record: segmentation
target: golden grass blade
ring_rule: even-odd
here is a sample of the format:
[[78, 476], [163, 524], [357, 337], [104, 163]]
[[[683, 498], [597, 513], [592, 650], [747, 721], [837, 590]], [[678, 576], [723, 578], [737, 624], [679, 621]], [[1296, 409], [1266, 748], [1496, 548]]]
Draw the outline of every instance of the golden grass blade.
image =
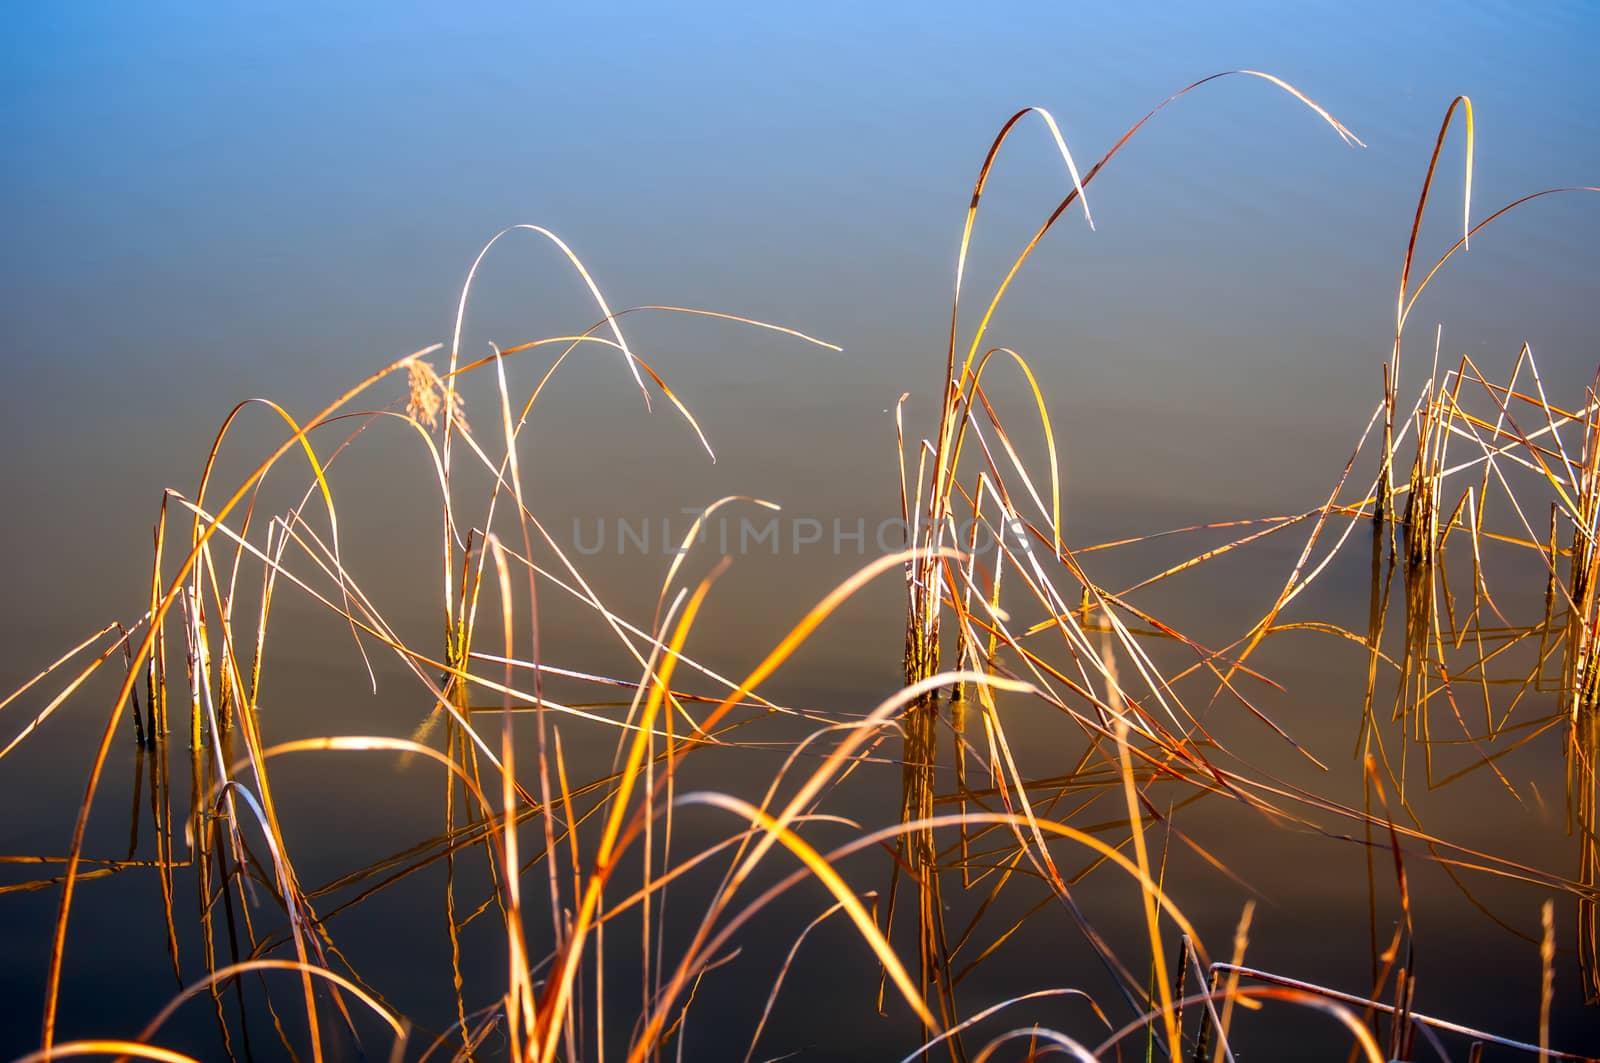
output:
[[737, 814], [764, 830], [787, 848], [829, 889], [886, 970], [908, 1004], [927, 1027], [936, 1027], [936, 1021], [890, 945], [860, 902], [827, 860], [801, 838], [753, 805], [726, 794], [697, 792], [680, 796], [676, 803], [680, 805], [706, 804]]
[[1553, 902], [1547, 899], [1541, 907], [1542, 938], [1540, 952], [1542, 977], [1541, 984], [1539, 1022], [1539, 1053], [1540, 1063], [1546, 1063], [1550, 1057], [1549, 1030], [1551, 1008], [1553, 1000], [1554, 960], [1555, 955]]
[[1447, 249], [1424, 277], [1409, 294], [1400, 317], [1402, 324], [1409, 316], [1419, 298], [1445, 264], [1458, 252], [1466, 249], [1468, 238], [1480, 232], [1488, 226], [1510, 212], [1532, 201], [1555, 194], [1582, 192], [1595, 193], [1600, 192], [1600, 186], [1563, 186], [1543, 190], [1519, 198], [1487, 216]]
[[217, 984], [251, 971], [274, 970], [291, 970], [326, 980], [356, 997], [391, 1028], [399, 1039], [406, 1036], [405, 1026], [398, 1017], [354, 982], [328, 969], [295, 961], [268, 959], [259, 959], [235, 963], [211, 972], [200, 981], [192, 984], [170, 1000], [144, 1028], [139, 1035], [139, 1041], [148, 1041], [182, 1004]]
[[[1397, 333], [1403, 327], [1407, 308], [1408, 283], [1421, 224], [1439, 159], [1453, 117], [1458, 106], [1462, 108], [1466, 137], [1462, 245], [1464, 249], [1472, 232], [1470, 225], [1470, 208], [1475, 134], [1471, 99], [1464, 95], [1456, 97], [1448, 106], [1435, 142], [1414, 215], [1412, 228], [1403, 262], [1397, 304]], [[1398, 389], [1399, 379], [1397, 373], [1390, 378], [1392, 386]], [[1391, 373], [1397, 364], [1391, 360]]]
[[[543, 237], [561, 252], [586, 286], [590, 295], [603, 314], [603, 321], [609, 325], [615, 342], [621, 350], [648, 409], [650, 405], [649, 396], [639, 372], [638, 363], [616, 323], [615, 318], [599, 288], [581, 261], [566, 243], [549, 230], [537, 225], [523, 223], [510, 226], [495, 234], [482, 248], [469, 269], [458, 304], [450, 348], [449, 372], [445, 378], [450, 381], [450, 395], [454, 395], [454, 377], [459, 360], [460, 344], [469, 296], [478, 271], [489, 251], [503, 238], [515, 232], [527, 231]], [[450, 433], [447, 426], [444, 455], [448, 469], [450, 453]]]
[[1045, 445], [1050, 468], [1051, 504], [1047, 512], [1053, 534], [1052, 548], [1059, 555], [1062, 551], [1061, 491], [1058, 452], [1045, 401], [1041, 390], [1029, 364], [1020, 354], [1009, 348], [1001, 347], [985, 352], [972, 374], [971, 391], [978, 396], [998, 433], [1015, 468], [1041, 512], [1045, 509], [1001, 425], [980, 386], [981, 377], [991, 355], [997, 352], [1003, 352], [1012, 358], [1024, 374], [1035, 401], [1045, 439]]
[[1131, 835], [1141, 882], [1151, 884], [1141, 895], [1152, 958], [1153, 977], [1160, 992], [1161, 1014], [1166, 1034], [1169, 1060], [1178, 1060], [1181, 1054], [1181, 1038], [1159, 924], [1156, 897], [1161, 891], [1150, 875], [1150, 864], [1144, 837], [1144, 824], [1128, 751], [1128, 726], [1122, 694], [1117, 682], [1114, 658], [1108, 644], [1103, 655], [1107, 665], [1108, 704], [1113, 714], [1113, 732], [1115, 736]]
[[113, 1040], [63, 1042], [49, 1049], [43, 1049], [17, 1058], [13, 1063], [48, 1063], [52, 1060], [77, 1056], [98, 1055], [132, 1056], [164, 1063], [201, 1063], [193, 1057], [175, 1051], [136, 1042]]
[[1064, 1034], [1035, 1025], [1016, 1028], [994, 1038], [985, 1045], [974, 1059], [974, 1063], [986, 1063], [1008, 1042], [1025, 1038], [1029, 1039], [1028, 1060], [1036, 1059], [1041, 1054], [1038, 1050], [1039, 1043], [1044, 1042], [1082, 1063], [1097, 1063], [1096, 1055], [1079, 1042]]
[[[38, 728], [87, 681], [109, 659], [123, 649], [123, 640], [119, 639], [106, 648], [92, 661], [87, 665], [28, 722], [16, 736], [0, 750], [0, 760], [4, 758]], [[76, 655], [82, 645], [26, 685], [31, 686], [41, 678], [53, 671], [63, 662]], [[134, 682], [137, 677], [136, 669], [128, 668], [126, 684], [131, 697]], [[95, 636], [102, 635], [116, 625], [112, 625]]]
[[[1335, 1019], [1349, 1031], [1370, 1063], [1386, 1063], [1385, 1058], [1372, 1034], [1356, 1015], [1346, 1006], [1319, 993], [1278, 985], [1244, 987], [1234, 991], [1228, 998], [1249, 1006], [1259, 1007], [1258, 1000], [1280, 1000], [1322, 1011]], [[1101, 1057], [1107, 1050], [1116, 1046], [1120, 1041], [1142, 1029], [1158, 1016], [1155, 1011], [1128, 1024], [1097, 1047], [1095, 1057]], [[1187, 999], [1190, 1004], [1206, 999], [1207, 994], [1200, 994]]]
[[10, 704], [40, 682], [55, 672], [96, 641], [110, 632], [119, 625], [113, 621], [87, 637], [0, 701], [0, 710], [4, 710]]
[[[523, 1047], [525, 1035], [530, 1042], [540, 1034], [535, 1021], [534, 997], [522, 924], [519, 868], [520, 864], [516, 826], [517, 792], [511, 712], [502, 713], [500, 774], [502, 825], [499, 838], [506, 872], [500, 877], [506, 895], [505, 914], [508, 979], [507, 1010], [509, 1039], [514, 1058], [525, 1058]], [[509, 657], [513, 649], [513, 610], [509, 572], [497, 538], [489, 534], [484, 544], [494, 563], [501, 606], [505, 653]], [[546, 801], [539, 806], [547, 810], [550, 804]]]
[[1102, 1011], [1089, 994], [1075, 988], [1054, 988], [1029, 992], [1000, 1002], [973, 1014], [956, 1026], [939, 1034], [902, 1059], [899, 1063], [913, 1063], [920, 1057], [927, 1055], [934, 1047], [956, 1036], [964, 1030], [1011, 1006], [1033, 1000], [1055, 997], [1071, 996], [1080, 997], [1087, 1001], [1097, 1017], [1110, 1028]]

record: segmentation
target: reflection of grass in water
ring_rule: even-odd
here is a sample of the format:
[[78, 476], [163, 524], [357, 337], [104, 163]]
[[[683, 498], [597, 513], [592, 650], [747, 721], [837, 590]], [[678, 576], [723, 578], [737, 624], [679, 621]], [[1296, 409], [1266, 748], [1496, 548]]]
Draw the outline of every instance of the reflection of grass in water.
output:
[[[691, 313], [767, 329], [775, 326], [705, 311], [651, 306], [614, 314], [573, 252], [546, 230], [516, 226], [556, 246], [588, 285], [602, 319], [586, 333], [525, 343], [463, 365], [458, 348], [475, 262], [443, 374], [420, 352], [382, 369], [303, 424], [270, 403], [288, 438], [218, 503], [211, 472], [239, 409], [223, 424], [195, 499], [168, 492], [156, 528], [149, 613], [129, 631], [113, 625], [82, 643], [0, 707], [57, 678], [64, 686], [0, 753], [7, 756], [109, 660], [125, 669], [67, 857], [4, 857], [62, 869], [4, 891], [62, 887], [43, 1026], [44, 1050], [187, 1058], [152, 1046], [175, 1008], [207, 995], [227, 1054], [248, 1059], [275, 1041], [317, 1059], [349, 1035], [390, 1028], [396, 1058], [497, 1053], [541, 1059], [665, 1058], [684, 1049], [692, 1004], [711, 994], [741, 930], [801, 881], [819, 880], [832, 897], [786, 957], [748, 1050], [753, 1059], [778, 990], [810, 926], [842, 913], [884, 970], [878, 1007], [909, 1012], [927, 1054], [982, 1060], [1011, 1039], [1085, 1058], [1109, 1056], [1137, 1037], [1146, 1057], [1225, 1059], [1235, 1017], [1267, 998], [1323, 1009], [1345, 1026], [1354, 1057], [1401, 1057], [1436, 1028], [1410, 1008], [1417, 976], [1405, 858], [1442, 866], [1470, 898], [1473, 875], [1508, 877], [1576, 900], [1580, 957], [1591, 996], [1596, 989], [1594, 787], [1600, 408], [1592, 387], [1575, 410], [1551, 405], [1526, 350], [1503, 387], [1468, 362], [1431, 379], [1408, 416], [1400, 417], [1400, 340], [1411, 307], [1466, 236], [1413, 286], [1412, 260], [1450, 115], [1440, 133], [1407, 248], [1371, 488], [1353, 491], [1372, 426], [1321, 507], [1308, 512], [1076, 548], [1066, 545], [1055, 435], [1027, 358], [986, 340], [996, 306], [1039, 241], [1075, 203], [1134, 134], [1183, 91], [1162, 104], [1081, 175], [1053, 119], [1039, 111], [1073, 182], [995, 290], [961, 354], [959, 303], [978, 206], [1002, 145], [1032, 111], [1018, 112], [993, 141], [966, 217], [937, 436], [901, 450], [902, 514], [916, 531], [909, 551], [874, 562], [822, 598], [750, 673], [735, 680], [688, 653], [696, 619], [726, 564], [694, 580], [676, 557], [645, 625], [611, 612], [525, 502], [516, 442], [546, 384], [570, 354], [597, 346], [619, 353], [647, 399], [654, 384], [705, 442], [691, 414], [623, 335], [628, 313]], [[1185, 807], [1211, 793], [1238, 799], [1285, 830], [1368, 835], [1373, 985], [1354, 997], [1244, 967], [1248, 909], [1228, 964], [1216, 963], [1173, 900], [1173, 842], [1230, 875], [1225, 861], [1175, 825]], [[396, 426], [415, 449], [439, 503], [443, 638], [436, 648], [403, 643], [348, 568], [328, 468], [371, 427]], [[350, 628], [360, 650], [390, 653], [412, 674], [433, 707], [411, 739], [315, 735], [267, 744], [257, 714], [272, 603], [283, 587], [316, 601]], [[302, 883], [281, 825], [271, 767], [277, 758], [342, 749], [434, 764], [446, 780], [441, 833], [318, 887]], [[1368, 690], [1359, 732], [1368, 804], [1359, 810], [1278, 781], [1270, 764], [1240, 766], [1201, 717], [1231, 705], [1278, 736], [1291, 758], [1324, 767], [1256, 702], [1271, 682], [1248, 661], [1267, 638], [1313, 632], [1364, 647]], [[77, 884], [131, 871], [156, 873], [173, 974], [189, 987], [131, 1043], [56, 1044], [56, 1004]], [[1484, 768], [1510, 789], [1500, 759], [1566, 723], [1570, 805], [1580, 846], [1577, 880], [1469, 849], [1426, 831], [1407, 793], [1414, 748], [1430, 789]], [[862, 719], [772, 703], [758, 690], [862, 586], [895, 570], [906, 574], [905, 687]], [[456, 1020], [448, 1030], [414, 1031], [337, 946], [332, 918], [441, 865]], [[1054, 985], [978, 1010], [962, 986], [1054, 907], [1081, 932], [1114, 987], [1078, 1029], [1002, 1031], [1008, 1006], [1086, 992]], [[1147, 589], [1275, 536], [1304, 533], [1304, 546], [1261, 619], [1230, 644], [1210, 644], [1176, 631], [1149, 607]], [[748, 727], [786, 717], [804, 732], [760, 800], [684, 791], [680, 770], [691, 751], [750, 745]], [[537, 628], [513, 603], [557, 595], [582, 603], [612, 635], [632, 674], [577, 673], [542, 658]], [[1372, 609], [1365, 634], [1289, 612], [1364, 522], [1372, 526]], [[85, 856], [86, 820], [125, 707], [140, 749], [127, 858]], [[838, 819], [823, 803], [845, 777], [879, 764], [898, 730], [903, 799], [895, 823], [873, 830]], [[1047, 453], [1047, 481], [1020, 454], [982, 384], [993, 355], [1020, 368], [1033, 393]], [[1097, 552], [1226, 529], [1234, 536], [1118, 590], [1089, 575]], [[1074, 891], [1101, 867], [1138, 893], [1148, 951], [1113, 948]], [[1491, 556], [1535, 558], [1549, 581], [1543, 618], [1530, 624], [1506, 618], [1490, 592]], [[1029, 702], [1058, 715], [1067, 770], [1033, 775], [1004, 717]], [[462, 932], [489, 919], [505, 947], [505, 980], [489, 988], [468, 977]], [[257, 512], [263, 478], [293, 454], [312, 472], [305, 496], [281, 516]], [[617, 731], [611, 768], [579, 776], [556, 723]], [[1405, 921], [1386, 946], [1378, 939], [1377, 848], [1390, 851]], [[190, 798], [174, 817], [170, 710], [188, 700]], [[557, 354], [536, 388], [515, 407], [505, 364], [548, 348]], [[891, 850], [887, 896], [845, 877], [852, 853]], [[677, 823], [700, 806], [738, 828], [708, 847], [692, 848]], [[203, 976], [179, 947], [187, 872], [194, 872]], [[491, 373], [498, 404], [467, 421], [457, 382]], [[405, 409], [357, 410], [363, 394], [404, 373]], [[1384, 638], [1393, 569], [1401, 570], [1405, 619], [1397, 653]], [[1565, 699], [1561, 713], [1529, 720], [1525, 703], [1554, 686]], [[903, 960], [894, 916], [915, 909], [915, 964]], [[1355, 138], [1324, 110], [1279, 80], [1245, 71], [1295, 96], [1349, 143]], [[461, 463], [493, 484], [487, 498], [463, 499]], [[1394, 674], [1397, 695], [1388, 721], [1374, 711], [1382, 677]], [[555, 679], [596, 693], [581, 704], [549, 697]], [[635, 1013], [614, 1015], [617, 984], [639, 987]], [[1546, 934], [1541, 1027], [1547, 1029], [1553, 942]], [[619, 925], [641, 944], [624, 957], [605, 938]], [[1396, 486], [1392, 465], [1409, 445], [1411, 474]], [[154, 859], [139, 858], [143, 822], [154, 829]], [[718, 867], [722, 878], [710, 892], [689, 877]], [[188, 516], [189, 539], [180, 546], [168, 518]], [[1466, 128], [1470, 188], [1473, 117], [1461, 99]], [[976, 548], [980, 526], [996, 546], [988, 559]], [[1481, 697], [1481, 728], [1463, 705]], [[1449, 578], [1452, 556], [1471, 579]]]

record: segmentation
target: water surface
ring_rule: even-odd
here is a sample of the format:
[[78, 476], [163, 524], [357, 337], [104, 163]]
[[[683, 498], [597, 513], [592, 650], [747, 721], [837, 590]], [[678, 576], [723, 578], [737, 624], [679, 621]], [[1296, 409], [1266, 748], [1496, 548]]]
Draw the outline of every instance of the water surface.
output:
[[[898, 513], [892, 408], [904, 391], [911, 437], [933, 430], [961, 217], [990, 137], [1022, 105], [1049, 107], [1084, 168], [1167, 94], [1215, 71], [1246, 66], [1278, 73], [1327, 107], [1368, 145], [1354, 150], [1293, 100], [1254, 78], [1223, 80], [1175, 104], [1120, 155], [1090, 190], [1097, 230], [1070, 215], [1028, 263], [990, 333], [1031, 359], [1064, 454], [1068, 538], [1080, 544], [1225, 518], [1299, 512], [1322, 503], [1381, 394], [1400, 260], [1435, 132], [1451, 98], [1470, 93], [1478, 122], [1473, 217], [1546, 186], [1597, 183], [1593, 11], [1583, 5], [1477, 5], [1450, 10], [1232, 4], [1193, 11], [1021, 7], [989, 16], [942, 7], [810, 8], [355, 10], [36, 7], [7, 12], [0, 317], [7, 354], [3, 543], [10, 559], [0, 674], [14, 687], [92, 629], [142, 611], [160, 490], [192, 491], [218, 423], [238, 400], [267, 395], [301, 416], [378, 366], [449, 337], [456, 300], [472, 256], [502, 226], [536, 222], [566, 238], [616, 307], [661, 303], [710, 308], [799, 328], [843, 347], [840, 353], [706, 319], [635, 316], [628, 336], [700, 418], [718, 461], [662, 402], [647, 415], [620, 358], [593, 353], [562, 370], [525, 438], [523, 461], [536, 508], [559, 536], [666, 519], [730, 493], [766, 498], [830, 531], [821, 544], [738, 556], [696, 633], [701, 657], [731, 674], [751, 665], [813, 601], [866, 559], [830, 533]], [[1594, 373], [1596, 206], [1579, 196], [1544, 199], [1474, 240], [1416, 310], [1403, 393], [1420, 388], [1436, 322], [1446, 364], [1468, 355], [1494, 378], [1530, 343], [1550, 393], [1575, 406]], [[1200, 804], [1187, 825], [1265, 897], [1251, 950], [1258, 964], [1354, 990], [1367, 978], [1365, 864], [1357, 844], [1280, 831], [1223, 804]], [[388, 427], [343, 457], [335, 475], [355, 571], [408, 639], [436, 638], [435, 512], [419, 450]], [[130, 873], [85, 885], [72, 926], [60, 1024], [67, 1037], [132, 1032], [175, 991], [155, 882]], [[284, 817], [305, 878], [320, 882], [428, 836], [441, 822], [436, 778], [342, 757], [283, 767]], [[1418, 857], [1415, 886], [1423, 1009], [1526, 1039], [1537, 1035], [1538, 949], [1496, 926]], [[263, 700], [278, 735], [411, 732], [426, 709], [390, 664], [374, 697], [348, 634], [314, 607], [287, 599]], [[876, 969], [842, 924], [818, 931], [761, 1045], [766, 1052], [890, 1059], [909, 1027], [873, 1015]], [[339, 941], [406, 1013], [433, 1029], [454, 1019], [438, 874], [428, 873], [347, 916]], [[0, 766], [0, 853], [62, 855], [110, 690], [79, 700]], [[1546, 803], [1471, 784], [1426, 797], [1429, 826], [1464, 842], [1571, 875], [1577, 844], [1563, 833], [1561, 754], [1556, 734], [1512, 763]], [[771, 695], [833, 712], [864, 712], [899, 685], [901, 592], [889, 581], [868, 590], [777, 680]], [[470, 309], [463, 351], [583, 330], [598, 317], [581, 284], [546, 244], [517, 237], [492, 253]], [[1333, 769], [1323, 792], [1358, 802], [1359, 653], [1309, 639], [1271, 654], [1283, 724]], [[1062, 162], [1037, 126], [1007, 147], [978, 226], [968, 284], [984, 295], [1068, 185]], [[54, 889], [0, 897], [0, 1056], [36, 1046]], [[1160, 600], [1175, 625], [1230, 641], [1272, 601], [1299, 541]], [[970, 1008], [1043, 984], [1106, 985], [1070, 924], [1057, 918], [971, 989]], [[750, 942], [748, 966], [721, 986], [718, 1015], [753, 1016], [784, 948], [824, 902], [814, 889]], [[614, 539], [585, 569], [616, 611], [647, 623], [667, 561], [657, 549], [616, 551]], [[1178, 899], [1222, 950], [1248, 890], [1186, 856]], [[136, 759], [131, 740], [116, 746], [89, 837], [92, 852], [125, 848]], [[572, 667], [618, 667], [604, 632], [550, 601], [547, 652]], [[1430, 262], [1460, 231], [1460, 134], [1448, 143], [1421, 243]], [[1557, 965], [1556, 1044], [1596, 1050], [1600, 1026], [1580, 1005], [1571, 951]], [[1537, 935], [1540, 890], [1484, 880], [1480, 901], [1523, 933]], [[1108, 932], [1139, 933], [1129, 892], [1091, 876], [1082, 901]], [[699, 782], [754, 795], [776, 766], [760, 759], [709, 761]], [[1324, 611], [1355, 625], [1366, 614], [1358, 559], [1329, 577]], [[898, 774], [889, 768], [840, 795], [841, 806], [893, 817]], [[248, 419], [222, 466], [236, 477], [282, 430], [261, 414]], [[468, 946], [479, 1003], [497, 994], [504, 962], [491, 935]], [[743, 1052], [749, 1022], [689, 1031], [698, 1059]], [[214, 1058], [217, 1028], [201, 1003], [169, 1044]], [[1309, 1033], [1274, 1042], [1269, 1058], [1344, 1058]], [[1052, 759], [1052, 720], [1020, 718], [1041, 766]], [[992, 397], [1029, 423], [1027, 388], [997, 377]], [[549, 362], [542, 352], [511, 365], [513, 392], [527, 393]], [[480, 429], [495, 423], [492, 389], [471, 386], [468, 411]], [[1245, 721], [1223, 720], [1245, 750], [1283, 751]], [[858, 885], [882, 888], [888, 864], [861, 862]], [[1025, 1020], [1086, 1022], [1065, 1004]], [[9, 707], [6, 741], [40, 703]], [[1037, 433], [1018, 427], [1018, 445], [1041, 462]]]

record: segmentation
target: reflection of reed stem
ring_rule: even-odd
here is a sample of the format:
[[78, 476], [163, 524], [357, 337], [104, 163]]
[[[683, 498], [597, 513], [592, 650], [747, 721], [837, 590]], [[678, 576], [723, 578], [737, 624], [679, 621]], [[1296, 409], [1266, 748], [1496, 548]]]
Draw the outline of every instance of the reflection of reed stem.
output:
[[[899, 858], [917, 895], [919, 974], [923, 993], [933, 990], [947, 1027], [958, 1022], [948, 958], [949, 951], [933, 833], [930, 828], [902, 834], [898, 842]], [[938, 691], [931, 691], [911, 703], [905, 712], [901, 822], [932, 818], [934, 812], [939, 714]], [[937, 614], [926, 618], [914, 609], [909, 617], [905, 658], [905, 674], [908, 685], [925, 679], [939, 672], [940, 656]], [[953, 1060], [963, 1061], [966, 1057], [958, 1036], [946, 1042]], [[962, 713], [960, 691], [953, 692], [952, 713]], [[889, 918], [892, 923], [895, 889], [891, 884]], [[924, 599], [916, 603], [924, 610], [938, 604]], [[938, 578], [938, 566], [930, 566], [928, 578]], [[958, 732], [956, 760], [961, 761]]]

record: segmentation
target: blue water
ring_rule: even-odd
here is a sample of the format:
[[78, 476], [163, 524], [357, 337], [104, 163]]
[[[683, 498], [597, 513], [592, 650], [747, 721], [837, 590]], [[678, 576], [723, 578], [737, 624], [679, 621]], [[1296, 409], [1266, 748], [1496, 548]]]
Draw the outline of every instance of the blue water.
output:
[[[1057, 423], [1069, 491], [1067, 526], [1082, 542], [1223, 517], [1304, 510], [1320, 504], [1381, 393], [1401, 257], [1434, 135], [1452, 97], [1470, 94], [1477, 124], [1473, 219], [1533, 190], [1600, 181], [1594, 74], [1600, 10], [1583, 4], [1424, 6], [1235, 3], [1197, 7], [1026, 4], [992, 12], [947, 5], [460, 5], [229, 5], [11, 5], [2, 13], [0, 333], [4, 346], [0, 539], [11, 606], [0, 618], [0, 687], [18, 684], [91, 629], [138, 614], [148, 589], [149, 538], [162, 488], [192, 491], [218, 423], [238, 400], [268, 395], [301, 415], [388, 361], [449, 337], [459, 286], [481, 244], [508, 223], [537, 222], [567, 239], [612, 303], [700, 306], [799, 328], [843, 347], [840, 353], [708, 321], [638, 316], [629, 337], [696, 413], [719, 457], [714, 465], [664, 403], [647, 416], [621, 360], [602, 352], [563, 371], [529, 438], [529, 478], [558, 531], [599, 520], [671, 517], [723, 494], [759, 494], [818, 521], [879, 519], [897, 510], [891, 407], [905, 391], [912, 433], [926, 432], [935, 408], [962, 215], [990, 137], [1018, 107], [1048, 107], [1084, 170], [1153, 105], [1197, 78], [1240, 66], [1279, 74], [1327, 108], [1367, 144], [1354, 149], [1289, 96], [1254, 78], [1223, 79], [1178, 102], [1140, 134], [1089, 190], [1097, 230], [1069, 213], [1022, 273], [990, 335], [1029, 356]], [[1412, 320], [1402, 392], [1415, 394], [1442, 322], [1441, 361], [1469, 357], [1502, 377], [1523, 341], [1537, 354], [1547, 388], [1574, 403], [1593, 376], [1600, 199], [1545, 198], [1484, 232], [1424, 298]], [[131, 1033], [174, 990], [148, 882], [86, 888], [69, 952], [64, 1030]], [[1434, 1010], [1527, 1038], [1537, 1017], [1537, 950], [1475, 916], [1443, 883], [1433, 936]], [[352, 455], [346, 530], [407, 631], [433, 638], [437, 589], [402, 582], [434, 532], [414, 461]], [[63, 853], [101, 711], [94, 702], [0, 765], [0, 854]], [[598, 313], [552, 248], [528, 237], [494, 251], [472, 305], [463, 351], [586, 329]], [[718, 657], [734, 672], [861, 559], [819, 552], [749, 562], [705, 621]], [[969, 316], [1068, 185], [1061, 160], [1036, 123], [1010, 142], [988, 190], [969, 271]], [[0, 1058], [35, 1046], [52, 892], [0, 895]], [[892, 587], [807, 656], [806, 694], [874, 703], [898, 666]], [[285, 678], [285, 733], [378, 726], [352, 647], [323, 664], [285, 635], [284, 668], [323, 668], [350, 693], [314, 706]], [[812, 972], [763, 1049], [884, 1058], [906, 1030], [851, 1015], [834, 1045], [803, 1018], [829, 980]], [[1332, 911], [1365, 911], [1360, 856], [1339, 849], [1339, 889], [1275, 887], [1284, 941]], [[1428, 263], [1460, 233], [1463, 139], [1448, 140], [1421, 244]], [[1364, 973], [1366, 940], [1338, 947], [1364, 914], [1314, 944], [1266, 946], [1281, 966]], [[598, 585], [646, 620], [664, 561], [630, 555], [599, 566]], [[1556, 1020], [1566, 1045], [1600, 1044], [1600, 1025], [1578, 1005], [1567, 955]], [[429, 1021], [452, 1018], [432, 970], [390, 987]], [[1221, 879], [1194, 906], [1215, 909], [1215, 943], [1225, 945], [1243, 895]], [[1348, 754], [1355, 721], [1314, 715], [1301, 723], [1332, 757]], [[123, 830], [129, 751], [104, 813], [112, 837]], [[125, 928], [127, 954], [96, 958], [89, 928]], [[1536, 932], [1540, 892], [1529, 888], [1504, 900]], [[227, 461], [279, 437], [259, 416]], [[830, 945], [874, 982], [868, 957], [841, 932]], [[1454, 976], [1515, 967], [1516, 990]], [[1322, 1058], [1312, 1037], [1277, 1047], [1270, 1058]], [[372, 836], [403, 848], [422, 828], [388, 824]], [[35, 709], [20, 704], [0, 715], [5, 742]], [[1028, 419], [1027, 391], [1013, 381], [995, 392]], [[442, 920], [434, 910], [424, 951], [441, 963]], [[348, 869], [309, 833], [306, 859]], [[478, 391], [475, 425], [493, 424], [492, 392]], [[1517, 834], [1516, 820], [1485, 812], [1490, 832]], [[547, 362], [513, 365], [526, 391]], [[702, 1024], [701, 1059], [727, 1048]], [[203, 1015], [190, 1049], [214, 1055]], [[1273, 875], [1272, 849], [1240, 861]]]

